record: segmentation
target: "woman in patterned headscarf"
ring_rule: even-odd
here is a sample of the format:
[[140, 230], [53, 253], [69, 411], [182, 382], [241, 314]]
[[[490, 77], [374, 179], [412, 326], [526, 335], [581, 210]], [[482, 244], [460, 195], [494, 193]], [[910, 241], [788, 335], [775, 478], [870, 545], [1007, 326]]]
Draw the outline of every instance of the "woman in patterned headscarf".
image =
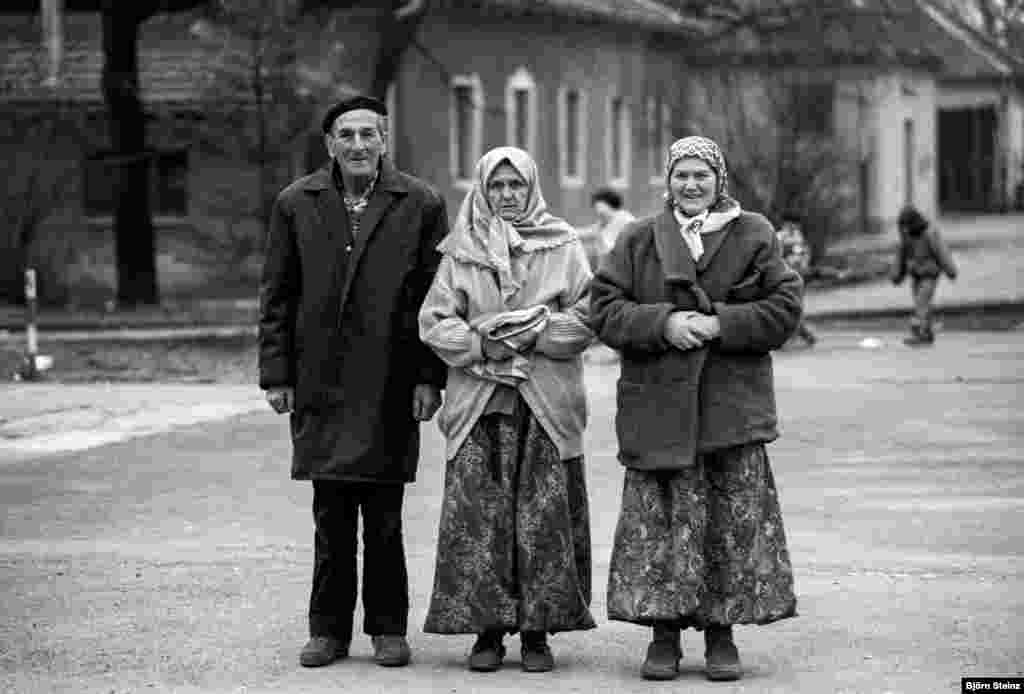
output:
[[654, 627], [642, 673], [647, 680], [676, 678], [682, 653], [680, 631], [688, 626], [705, 632], [706, 675], [713, 680], [737, 680], [742, 672], [732, 633], [733, 624], [764, 624], [796, 615], [793, 579], [776, 490], [764, 445], [777, 437], [770, 351], [783, 345], [799, 324], [802, 281], [783, 261], [773, 228], [763, 216], [745, 211], [728, 195], [726, 162], [716, 143], [703, 137], [689, 137], [672, 144], [666, 161], [666, 207], [659, 215], [638, 222], [624, 232], [599, 269], [591, 287], [591, 324], [601, 341], [622, 352], [616, 421], [620, 460], [626, 468], [621, 510], [612, 553], [608, 591], [609, 618]]
[[591, 575], [589, 521], [582, 455], [582, 433], [586, 417], [581, 354], [594, 338], [586, 322], [586, 294], [591, 272], [581, 243], [569, 224], [547, 212], [533, 159], [519, 148], [501, 147], [486, 153], [477, 166], [475, 184], [461, 206], [452, 232], [439, 247], [443, 259], [420, 313], [420, 337], [449, 365], [445, 402], [438, 423], [447, 440], [447, 460], [433, 595], [424, 630], [434, 633], [478, 635], [467, 662], [472, 671], [494, 671], [502, 665], [505, 634], [520, 632], [523, 669], [535, 673], [554, 667], [546, 634], [595, 627], [589, 608]]

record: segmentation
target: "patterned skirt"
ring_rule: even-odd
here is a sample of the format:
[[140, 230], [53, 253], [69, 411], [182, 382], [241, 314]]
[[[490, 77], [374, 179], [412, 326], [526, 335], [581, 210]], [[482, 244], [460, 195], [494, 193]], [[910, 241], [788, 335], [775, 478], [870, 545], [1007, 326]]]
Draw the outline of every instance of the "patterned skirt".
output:
[[481, 416], [455, 457], [447, 463], [433, 593], [424, 629], [429, 633], [480, 633], [486, 630], [554, 632], [595, 628], [589, 606], [591, 595], [591, 556], [588, 505], [582, 457], [562, 462], [555, 447], [523, 400], [518, 400], [515, 415], [497, 413]]
[[678, 471], [654, 471], [626, 470], [621, 510], [614, 540], [608, 587], [608, 618], [648, 625], [659, 621], [700, 628], [710, 625], [765, 624], [796, 615], [793, 575], [774, 480], [763, 444], [749, 444], [700, 456], [696, 466]]

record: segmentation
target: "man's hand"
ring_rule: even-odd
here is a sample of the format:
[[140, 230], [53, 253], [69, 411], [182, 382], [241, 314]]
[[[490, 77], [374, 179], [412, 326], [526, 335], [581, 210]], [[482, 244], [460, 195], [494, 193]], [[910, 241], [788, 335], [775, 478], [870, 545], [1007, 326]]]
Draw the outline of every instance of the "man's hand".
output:
[[502, 361], [516, 356], [517, 352], [503, 342], [490, 339], [481, 335], [482, 341], [482, 348], [485, 358], [492, 361]]
[[290, 413], [294, 407], [294, 388], [290, 387], [278, 387], [265, 390], [265, 396], [268, 402], [275, 412], [279, 414]]
[[441, 392], [439, 388], [433, 385], [427, 384], [419, 384], [415, 386], [413, 396], [413, 416], [416, 421], [429, 421], [434, 415], [442, 404]]
[[689, 311], [677, 311], [670, 315], [664, 329], [664, 338], [675, 347], [683, 351], [697, 348], [703, 345], [705, 339], [698, 329], [700, 323], [695, 320], [703, 316], [695, 312]]

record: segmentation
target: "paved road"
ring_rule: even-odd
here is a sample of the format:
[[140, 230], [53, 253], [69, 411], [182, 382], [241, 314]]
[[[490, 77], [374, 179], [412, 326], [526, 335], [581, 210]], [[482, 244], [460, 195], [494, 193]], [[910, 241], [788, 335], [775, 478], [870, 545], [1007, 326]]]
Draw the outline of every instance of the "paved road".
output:
[[604, 585], [621, 480], [611, 441], [615, 365], [592, 362], [587, 369], [593, 415], [587, 447], [595, 556], [595, 614], [602, 620], [598, 630], [552, 638], [559, 669], [547, 676], [520, 673], [515, 648], [503, 673], [471, 676], [461, 666], [471, 638], [428, 636], [419, 632], [430, 586], [441, 480], [438, 436], [430, 426], [420, 481], [409, 489], [406, 517], [413, 600], [415, 666], [395, 671], [372, 666], [368, 641], [357, 639], [352, 660], [319, 671], [298, 668], [311, 563], [310, 489], [287, 481], [286, 422], [261, 412], [55, 456], [0, 456], [0, 502], [4, 509], [0, 555], [0, 690], [14, 692], [484, 692], [548, 691], [589, 692], [713, 691], [718, 692], [955, 692], [961, 675], [1018, 674], [1024, 671], [1024, 521], [1023, 332], [943, 334], [935, 350], [911, 351], [891, 333], [880, 350], [859, 349], [857, 334], [827, 334], [818, 350], [781, 353], [776, 363], [784, 436], [771, 450], [797, 573], [801, 617], [767, 627], [737, 630], [747, 676], [739, 685], [711, 685], [702, 678], [699, 640], [687, 633], [684, 678], [674, 685], [652, 686], [637, 677], [647, 635], [641, 628], [604, 621]]

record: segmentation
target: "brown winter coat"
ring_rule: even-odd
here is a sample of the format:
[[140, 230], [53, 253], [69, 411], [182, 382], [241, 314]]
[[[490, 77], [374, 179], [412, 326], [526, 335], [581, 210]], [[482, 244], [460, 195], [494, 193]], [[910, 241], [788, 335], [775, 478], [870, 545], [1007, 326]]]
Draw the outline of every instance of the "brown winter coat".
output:
[[419, 427], [412, 414], [412, 395], [416, 383], [444, 385], [446, 366], [418, 340], [418, 312], [441, 259], [435, 248], [449, 231], [443, 199], [422, 181], [398, 171], [384, 158], [378, 182], [361, 219], [359, 236], [354, 240], [342, 195], [328, 166], [294, 182], [279, 194], [271, 218], [261, 285], [259, 355], [260, 387], [293, 386], [297, 397], [291, 423], [293, 446], [292, 478], [405, 483], [414, 480], [419, 450]]
[[[705, 253], [695, 264], [670, 211], [640, 221], [625, 230], [599, 269], [591, 285], [591, 325], [599, 339], [622, 353], [616, 424], [620, 447], [619, 460], [628, 467], [639, 469], [674, 469], [693, 464], [695, 455], [742, 444], [772, 441], [777, 435], [771, 351], [783, 345], [797, 327], [802, 309], [802, 280], [781, 258], [779, 245], [771, 226], [762, 216], [745, 212], [721, 230], [703, 235]], [[664, 328], [669, 315], [676, 310], [699, 310], [719, 316], [722, 336], [699, 350], [680, 351], [665, 341]]]

